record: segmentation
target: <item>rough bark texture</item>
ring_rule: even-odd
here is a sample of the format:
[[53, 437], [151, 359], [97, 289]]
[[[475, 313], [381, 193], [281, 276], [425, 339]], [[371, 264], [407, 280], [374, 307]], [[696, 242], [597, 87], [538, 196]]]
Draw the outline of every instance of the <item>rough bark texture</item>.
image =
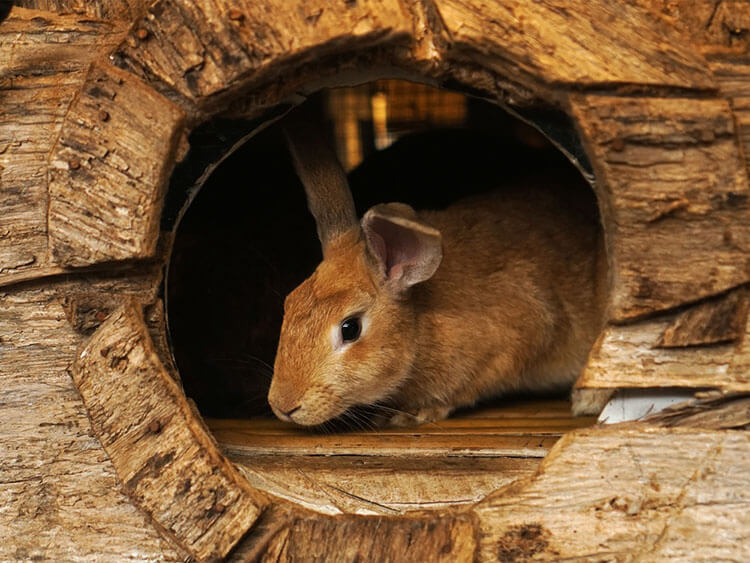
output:
[[[365, 80], [362, 69], [460, 84], [493, 99], [508, 102], [544, 99], [571, 111], [595, 167], [611, 259], [613, 320], [632, 324], [607, 327], [579, 386], [594, 393], [618, 387], [700, 386], [746, 392], [750, 389], [750, 356], [745, 299], [733, 293], [710, 300], [750, 280], [747, 169], [741, 157], [750, 155], [750, 102], [745, 51], [750, 37], [747, 5], [741, 2], [597, 1], [486, 2], [465, 0], [359, 2], [158, 0], [147, 9], [138, 0], [22, 0], [25, 6], [75, 12], [67, 15], [17, 8], [0, 25], [0, 286], [0, 536], [0, 559], [93, 560], [176, 560], [180, 543], [198, 558], [220, 557], [236, 546], [235, 557], [298, 560], [317, 555], [356, 559], [471, 560], [478, 545], [481, 559], [510, 561], [537, 558], [749, 559], [748, 432], [715, 429], [747, 426], [745, 400], [710, 405], [713, 419], [695, 405], [659, 423], [689, 423], [693, 429], [631, 425], [574, 432], [558, 442], [537, 473], [498, 492], [464, 515], [442, 509], [432, 515], [364, 518], [321, 516], [277, 501], [262, 515], [264, 500], [220, 454], [163, 363], [165, 345], [153, 346], [139, 308], [155, 301], [162, 257], [156, 246], [156, 229], [166, 175], [185, 150], [181, 129], [220, 113], [257, 112], [322, 85], [333, 73], [349, 71], [348, 80]], [[75, 277], [20, 283], [92, 264], [108, 273], [76, 271]], [[83, 344], [74, 372], [86, 408], [65, 371]], [[158, 334], [161, 321], [157, 306], [149, 320]], [[133, 264], [133, 259], [153, 259], [153, 264]]]
[[[648, 17], [646, 13], [623, 2], [605, 2], [544, 0], [539, 2], [517, 1], [492, 3], [463, 0], [438, 0], [436, 4], [446, 28], [451, 46], [448, 57], [485, 65], [500, 75], [519, 77], [528, 85], [540, 82], [549, 85], [565, 85], [580, 88], [616, 88], [624, 83], [645, 86], [708, 89], [713, 88], [713, 81], [700, 54], [683, 48], [679, 31]], [[618, 22], [611, 27], [603, 22]]]
[[155, 254], [159, 230], [160, 215], [166, 184], [177, 154], [178, 145], [184, 133], [184, 114], [180, 109], [133, 76], [109, 65], [94, 64], [91, 68], [79, 95], [68, 111], [54, 152], [50, 160], [48, 228], [51, 254], [56, 263], [66, 267], [83, 266], [95, 263], [129, 259], [149, 258]]
[[596, 174], [611, 273], [610, 295], [611, 317], [619, 321], [670, 308], [730, 289], [747, 281], [750, 274], [750, 187], [744, 162], [738, 149], [732, 111], [727, 101], [672, 98], [627, 99], [598, 96], [584, 96], [572, 98], [572, 108], [593, 163]]
[[[614, 325], [606, 328], [595, 345], [583, 374], [575, 386], [579, 391], [590, 389], [685, 387], [690, 388], [715, 388], [726, 391], [750, 391], [750, 342], [745, 289], [742, 289], [678, 313], [672, 313], [625, 325]], [[711, 322], [694, 323], [695, 318], [713, 320], [719, 323], [718, 331], [723, 336], [717, 339], [717, 326]], [[742, 322], [742, 330], [738, 332], [733, 327], [737, 326], [739, 318]], [[665, 336], [669, 341], [669, 346], [664, 345]]]
[[73, 330], [61, 300], [64, 296], [85, 290], [90, 293], [97, 288], [105, 295], [137, 295], [145, 297], [153, 293], [151, 278], [122, 279], [103, 276], [91, 276], [78, 281], [61, 281], [17, 287], [11, 292], [0, 293], [0, 465], [0, 560], [92, 561], [157, 560], [174, 561], [183, 559], [175, 547], [159, 535], [146, 517], [120, 489], [116, 472], [93, 432], [76, 388], [66, 370], [75, 357], [76, 349], [85, 337]]
[[47, 191], [48, 157], [57, 140], [61, 126], [70, 106], [81, 87], [89, 63], [120, 41], [125, 29], [123, 25], [69, 15], [62, 15], [14, 8], [7, 19], [0, 24], [0, 97], [2, 104], [0, 115], [0, 231], [0, 285], [60, 272], [60, 268], [50, 261], [47, 248], [47, 219], [48, 195]]
[[265, 501], [262, 495], [254, 491], [221, 454], [212, 438], [190, 407], [182, 391], [164, 369], [157, 356], [138, 305], [130, 304], [113, 313], [82, 350], [72, 368], [73, 377], [88, 411], [94, 431], [111, 459], [125, 490], [135, 503], [149, 513], [156, 523], [199, 559], [223, 558], [256, 520]]
[[148, 0], [99, 0], [95, 1], [87, 0], [16, 0], [16, 5], [35, 10], [43, 10], [61, 13], [71, 13], [109, 20], [119, 20], [128, 24], [145, 13], [147, 5], [152, 3]]

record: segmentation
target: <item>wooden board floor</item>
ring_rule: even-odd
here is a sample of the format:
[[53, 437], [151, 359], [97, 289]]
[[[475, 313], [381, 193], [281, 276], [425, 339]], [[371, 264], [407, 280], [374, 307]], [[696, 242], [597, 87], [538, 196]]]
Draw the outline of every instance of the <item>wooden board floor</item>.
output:
[[596, 419], [589, 417], [571, 417], [569, 402], [562, 400], [528, 400], [511, 402], [465, 411], [446, 420], [406, 429], [391, 429], [324, 434], [311, 432], [271, 418], [241, 419], [208, 419], [208, 424], [224, 451], [246, 476], [253, 486], [326, 513], [390, 514], [476, 502], [492, 491], [534, 472], [540, 461], [562, 434], [573, 429], [592, 425]]

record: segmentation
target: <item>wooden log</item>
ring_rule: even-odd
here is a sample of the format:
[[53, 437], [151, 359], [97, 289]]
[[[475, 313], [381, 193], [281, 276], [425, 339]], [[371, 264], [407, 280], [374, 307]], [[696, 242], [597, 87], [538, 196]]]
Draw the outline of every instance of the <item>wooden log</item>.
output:
[[450, 60], [482, 65], [502, 76], [513, 77], [526, 85], [540, 84], [550, 93], [549, 87], [576, 88], [616, 89], [626, 85], [640, 85], [655, 88], [693, 88], [701, 90], [714, 88], [713, 80], [702, 57], [691, 49], [682, 49], [685, 39], [678, 30], [654, 18], [649, 18], [646, 12], [626, 3], [619, 2], [576, 0], [560, 1], [556, 0], [497, 2], [483, 2], [476, 0], [437, 0], [437, 5], [450, 45], [447, 56]]
[[35, 10], [42, 10], [59, 13], [72, 13], [105, 20], [119, 20], [128, 24], [145, 13], [149, 0], [19, 0], [15, 0], [16, 5]]
[[246, 561], [281, 562], [330, 560], [345, 561], [405, 561], [466, 562], [475, 560], [477, 543], [474, 520], [470, 514], [448, 514], [406, 518], [386, 517], [358, 517], [354, 516], [324, 517], [317, 515], [298, 516], [274, 534], [262, 548], [254, 551], [248, 550], [248, 556], [241, 558]]
[[474, 509], [479, 519], [480, 561], [557, 560], [575, 559], [586, 560], [747, 560], [750, 556], [750, 492], [747, 486], [750, 440], [748, 432], [658, 428], [635, 424], [575, 431], [564, 437], [543, 462], [536, 476], [491, 495]]
[[626, 99], [602, 96], [573, 96], [571, 108], [592, 161], [598, 184], [596, 188], [602, 212], [610, 269], [610, 316], [617, 322], [661, 311], [725, 291], [750, 280], [750, 192], [745, 165], [737, 145], [732, 110], [725, 100], [665, 98]]
[[262, 2], [246, 0], [233, 3], [231, 9], [226, 3], [215, 0], [198, 0], [186, 3], [155, 2], [149, 9], [149, 16], [137, 22], [126, 41], [121, 44], [114, 54], [117, 64], [152, 83], [154, 87], [189, 107], [211, 105], [219, 107], [211, 97], [225, 99], [227, 91], [233, 92], [276, 79], [288, 69], [334, 54], [348, 53], [392, 42], [403, 44], [409, 41], [413, 31], [412, 18], [399, 0], [345, 2], [269, 0]]
[[219, 451], [213, 439], [189, 405], [182, 391], [161, 364], [148, 334], [139, 306], [131, 302], [118, 310], [102, 325], [79, 354], [72, 368], [72, 375], [88, 411], [94, 431], [108, 454], [127, 493], [137, 505], [146, 511], [163, 530], [198, 559], [209, 559], [225, 557], [255, 521], [266, 502], [264, 496], [255, 491]]
[[[680, 312], [668, 314], [626, 325], [613, 325], [606, 328], [596, 343], [574, 392], [574, 403], [585, 401], [580, 395], [586, 395], [586, 390], [626, 388], [657, 388], [680, 387], [697, 389], [714, 388], [729, 392], [750, 391], [750, 338], [750, 326], [747, 313], [747, 298], [744, 288]], [[727, 325], [720, 322], [719, 331], [709, 320], [730, 321]], [[738, 333], [735, 329], [741, 318], [743, 330]], [[709, 319], [708, 324], [695, 323], [696, 319]]]
[[750, 5], [744, 0], [686, 0], [676, 2], [672, 0], [635, 0], [633, 3], [674, 25], [681, 27], [692, 38], [697, 49], [706, 54], [733, 52], [740, 55], [750, 47]]
[[0, 285], [61, 272], [61, 268], [49, 259], [47, 239], [47, 180], [49, 155], [58, 137], [63, 120], [82, 83], [89, 63], [103, 51], [109, 50], [123, 38], [124, 25], [76, 16], [28, 10], [15, 7], [0, 27], [0, 91], [3, 100], [0, 115], [0, 195]]
[[169, 175], [176, 159], [178, 147], [184, 133], [184, 112], [137, 78], [110, 65], [93, 64], [79, 95], [68, 111], [50, 161], [49, 202], [48, 222], [51, 253], [56, 263], [66, 267], [85, 266], [102, 262], [149, 258], [156, 253], [161, 209]]
[[104, 293], [139, 294], [148, 292], [141, 282], [96, 275], [83, 281], [46, 280], [41, 284], [28, 284], [0, 292], [0, 483], [0, 561], [36, 560], [58, 561], [87, 560], [119, 562], [125, 557], [137, 560], [182, 561], [185, 554], [159, 534], [144, 513], [136, 509], [121, 489], [113, 466], [93, 433], [86, 410], [67, 371], [84, 337], [72, 329], [61, 301], [65, 295], [96, 286]]

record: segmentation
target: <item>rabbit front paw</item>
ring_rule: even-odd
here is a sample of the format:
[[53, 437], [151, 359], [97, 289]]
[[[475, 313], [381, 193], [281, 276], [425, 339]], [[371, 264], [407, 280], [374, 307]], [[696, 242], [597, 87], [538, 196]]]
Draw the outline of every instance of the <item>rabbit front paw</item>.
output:
[[438, 406], [423, 407], [414, 412], [407, 412], [403, 411], [392, 416], [388, 421], [388, 426], [395, 427], [411, 427], [444, 419], [452, 412], [453, 408], [439, 404]]

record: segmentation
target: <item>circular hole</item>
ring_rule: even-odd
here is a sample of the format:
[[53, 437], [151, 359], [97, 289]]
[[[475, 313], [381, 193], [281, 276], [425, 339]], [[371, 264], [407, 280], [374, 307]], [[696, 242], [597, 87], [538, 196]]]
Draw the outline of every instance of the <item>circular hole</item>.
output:
[[[348, 491], [355, 496], [372, 489], [397, 487], [396, 481], [385, 483], [382, 468], [390, 468], [393, 479], [426, 479], [418, 458], [444, 451], [453, 453], [437, 464], [463, 475], [465, 490], [457, 487], [456, 494], [475, 500], [533, 469], [550, 446], [567, 430], [593, 423], [593, 419], [571, 419], [565, 397], [535, 399], [505, 398], [457, 414], [455, 424], [420, 428], [421, 442], [408, 432], [396, 433], [383, 442], [354, 425], [355, 441], [342, 434], [313, 434], [273, 419], [266, 398], [287, 294], [312, 273], [322, 256], [314, 222], [307, 208], [304, 190], [294, 171], [281, 132], [283, 120], [253, 135], [223, 159], [227, 151], [258, 127], [258, 123], [216, 122], [200, 133], [221, 150], [209, 149], [210, 162], [222, 161], [204, 181], [198, 165], [201, 188], [178, 224], [168, 276], [168, 320], [174, 356], [186, 391], [203, 415], [214, 419], [253, 419], [257, 422], [209, 421], [213, 432], [233, 460], [257, 473], [247, 473], [253, 485], [267, 489], [268, 483], [254, 482], [250, 474], [274, 474], [279, 482], [295, 481], [280, 454], [324, 453], [331, 458], [304, 458], [305, 470], [316, 477], [365, 469], [364, 489]], [[597, 222], [596, 199], [568, 158], [588, 167], [573, 130], [556, 112], [543, 108], [526, 109], [524, 117], [536, 121], [557, 144], [497, 106], [463, 95], [399, 81], [380, 81], [352, 88], [323, 91], [306, 102], [306, 112], [315, 114], [348, 173], [358, 216], [377, 203], [402, 200], [418, 209], [441, 209], [461, 198], [511, 184], [522, 185], [526, 178], [542, 170], [564, 185], [580, 186], [566, 194]], [[419, 505], [407, 489], [399, 493], [398, 511]], [[407, 455], [390, 465], [382, 461], [395, 453]], [[473, 452], [484, 451], [481, 463]], [[465, 458], [456, 458], [457, 450], [465, 451]], [[511, 419], [516, 428], [503, 427]]]

